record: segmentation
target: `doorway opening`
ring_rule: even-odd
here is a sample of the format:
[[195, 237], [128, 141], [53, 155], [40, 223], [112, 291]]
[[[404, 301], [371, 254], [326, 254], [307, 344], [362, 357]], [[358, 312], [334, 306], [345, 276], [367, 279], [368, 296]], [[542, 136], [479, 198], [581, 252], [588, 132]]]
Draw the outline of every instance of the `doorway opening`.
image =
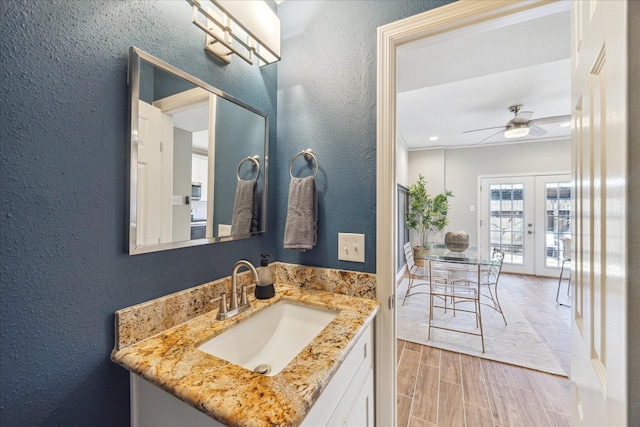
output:
[[[427, 37], [449, 37], [445, 34], [454, 29], [466, 29], [473, 24], [486, 24], [494, 19], [530, 13], [541, 4], [512, 4], [507, 6], [488, 2], [481, 4], [455, 5], [458, 13], [455, 18], [447, 17], [447, 5], [442, 9], [442, 15], [430, 11], [433, 18], [432, 22], [419, 24], [419, 18], [415, 19], [416, 26], [407, 32], [407, 23], [385, 26], [381, 30], [387, 33], [381, 37], [386, 41], [379, 44], [379, 56], [382, 62], [378, 76], [379, 85], [378, 96], [378, 217], [377, 236], [378, 266], [379, 296], [381, 300], [389, 299], [389, 310], [381, 310], [378, 320], [378, 339], [394, 336], [396, 324], [394, 305], [395, 297], [395, 282], [398, 240], [397, 232], [399, 219], [397, 210], [397, 184], [404, 184], [396, 179], [401, 172], [396, 170], [397, 144], [402, 144], [402, 138], [397, 136], [394, 118], [397, 110], [396, 89], [395, 84], [397, 71], [395, 67], [397, 47], [409, 41]], [[381, 349], [378, 355], [378, 372], [392, 372], [392, 375], [381, 377], [377, 389], [380, 396], [379, 416], [383, 410], [393, 418], [378, 417], [378, 422], [395, 423], [395, 407], [390, 411], [385, 402], [395, 402], [395, 380], [394, 376], [397, 348], [386, 351]], [[471, 190], [475, 193], [476, 188], [473, 184]], [[443, 188], [447, 178], [443, 178]]]

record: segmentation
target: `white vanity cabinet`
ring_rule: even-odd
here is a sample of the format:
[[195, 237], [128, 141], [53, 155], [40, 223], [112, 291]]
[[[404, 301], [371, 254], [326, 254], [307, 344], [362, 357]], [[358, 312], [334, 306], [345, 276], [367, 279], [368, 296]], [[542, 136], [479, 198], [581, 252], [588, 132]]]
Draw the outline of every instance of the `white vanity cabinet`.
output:
[[160, 388], [131, 372], [130, 375], [131, 427], [194, 427], [198, 426], [217, 427], [224, 427], [224, 425]]
[[314, 427], [319, 426], [371, 426], [375, 425], [374, 416], [373, 335], [372, 326], [368, 325], [336, 373], [303, 421], [302, 426]]
[[[372, 326], [368, 325], [302, 423], [302, 426], [314, 427], [321, 426], [374, 426], [373, 341]], [[140, 377], [131, 372], [131, 425], [135, 427], [184, 426], [222, 426], [222, 424]]]

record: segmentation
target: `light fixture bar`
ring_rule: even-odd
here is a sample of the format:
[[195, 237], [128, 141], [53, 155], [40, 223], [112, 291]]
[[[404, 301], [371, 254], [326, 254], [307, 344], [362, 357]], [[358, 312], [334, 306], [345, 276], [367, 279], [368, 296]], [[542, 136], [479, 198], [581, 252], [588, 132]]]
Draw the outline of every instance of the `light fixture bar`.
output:
[[281, 57], [281, 22], [279, 18], [267, 4], [262, 0], [245, 0], [241, 1], [233, 0], [210, 0], [234, 21], [256, 41], [257, 41], [260, 47], [266, 49], [267, 52], [263, 52], [258, 48], [255, 52], [260, 59], [267, 63], [279, 61]]
[[249, 55], [247, 55], [242, 51], [235, 47], [229, 39], [229, 41], [225, 40], [223, 36], [216, 34], [215, 28], [210, 28], [202, 23], [198, 18], [198, 13], [201, 13], [205, 18], [207, 22], [215, 24], [224, 34], [232, 37], [246, 47], [246, 45], [229, 31], [230, 29], [219, 22], [217, 18], [207, 11], [195, 4], [196, 1], [186, 0], [193, 4], [193, 23], [216, 41], [231, 51], [227, 54], [221, 54], [215, 49], [209, 49], [207, 45], [204, 49], [217, 56], [227, 63], [230, 63], [231, 59], [230, 58], [231, 52], [236, 54], [248, 63], [253, 64], [253, 60], [251, 56], [251, 51], [249, 51]]
[[[266, 65], [280, 60], [281, 23], [279, 18], [263, 0], [230, 1], [226, 0], [210, 0], [220, 10], [222, 17], [210, 10], [204, 8], [200, 0], [186, 0], [193, 8], [193, 23], [216, 41], [206, 45], [205, 49], [228, 63], [233, 52], [252, 65], [254, 54], [260, 59], [260, 65]], [[207, 24], [203, 24], [199, 18], [200, 13], [205, 19]], [[241, 47], [235, 46], [233, 41], [237, 42]], [[244, 35], [246, 32], [246, 40], [242, 40]], [[238, 27], [234, 33], [234, 26]]]

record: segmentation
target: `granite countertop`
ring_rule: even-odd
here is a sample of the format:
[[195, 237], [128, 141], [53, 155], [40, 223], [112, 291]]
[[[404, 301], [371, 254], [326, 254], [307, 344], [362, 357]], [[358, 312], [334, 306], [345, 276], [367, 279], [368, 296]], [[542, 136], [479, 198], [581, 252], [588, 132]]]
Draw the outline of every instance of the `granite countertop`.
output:
[[[251, 296], [251, 310], [224, 321], [216, 321], [217, 310], [211, 311], [124, 348], [113, 350], [111, 360], [156, 385], [224, 424], [231, 426], [295, 426], [300, 424], [368, 324], [372, 321], [379, 307], [378, 301], [322, 291], [301, 289], [287, 284], [276, 284], [276, 297], [266, 300], [256, 300]], [[264, 376], [198, 350], [198, 346], [243, 320], [280, 300], [288, 300], [308, 305], [328, 308], [339, 312], [335, 319], [299, 354], [279, 373], [273, 376]]]

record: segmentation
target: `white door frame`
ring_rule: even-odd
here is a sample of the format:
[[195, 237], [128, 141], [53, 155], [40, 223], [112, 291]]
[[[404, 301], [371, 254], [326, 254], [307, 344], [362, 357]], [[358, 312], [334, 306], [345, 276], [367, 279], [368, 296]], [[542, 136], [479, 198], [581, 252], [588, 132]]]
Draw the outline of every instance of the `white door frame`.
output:
[[377, 33], [377, 164], [376, 260], [377, 292], [381, 307], [376, 319], [376, 425], [396, 425], [396, 330], [394, 301], [396, 265], [396, 138], [396, 48], [401, 45], [416, 40], [510, 16], [517, 13], [525, 13], [552, 4], [547, 1], [514, 2], [510, 0], [468, 1], [463, 0], [379, 27]]

